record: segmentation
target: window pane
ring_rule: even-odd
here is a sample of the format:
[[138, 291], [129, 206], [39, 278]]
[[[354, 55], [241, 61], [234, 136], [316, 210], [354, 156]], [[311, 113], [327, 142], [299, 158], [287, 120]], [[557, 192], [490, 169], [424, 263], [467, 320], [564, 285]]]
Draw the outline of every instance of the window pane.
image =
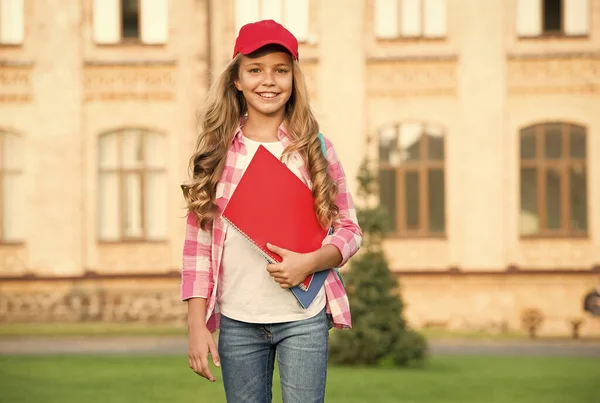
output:
[[310, 0], [286, 0], [283, 7], [284, 13], [284, 24], [289, 31], [296, 36], [297, 40], [301, 42], [309, 39], [310, 7]]
[[122, 10], [122, 34], [123, 38], [139, 38], [139, 0], [121, 0]]
[[379, 132], [379, 159], [380, 163], [384, 164], [388, 164], [397, 165], [400, 163], [400, 156], [398, 148], [398, 139], [397, 134], [398, 132], [396, 126], [389, 126]]
[[399, 20], [398, 22], [399, 15], [398, 6], [399, 8], [398, 0], [375, 0], [374, 9], [374, 30], [376, 38], [394, 38], [398, 36]]
[[539, 215], [537, 205], [537, 194], [538, 190], [537, 175], [537, 170], [534, 168], [521, 168], [521, 200], [520, 223], [520, 231], [522, 235], [531, 235], [539, 232]]
[[428, 185], [429, 207], [429, 232], [445, 232], [445, 200], [444, 171], [440, 169], [431, 169], [428, 173]]
[[544, 126], [545, 138], [545, 158], [556, 159], [561, 158], [562, 154], [561, 125], [555, 124], [549, 124]]
[[573, 158], [586, 158], [586, 142], [585, 129], [584, 127], [572, 125], [570, 128], [571, 131], [570, 136], [570, 156]]
[[420, 160], [420, 141], [423, 128], [421, 124], [409, 123], [400, 125], [400, 143], [402, 150], [402, 161], [407, 161]]
[[146, 206], [145, 211], [145, 222], [147, 239], [156, 240], [165, 239], [167, 235], [167, 222], [166, 218], [167, 210], [167, 196], [166, 175], [163, 173], [148, 173], [146, 177], [144, 201]]
[[118, 136], [115, 132], [110, 134], [102, 135], [99, 139], [99, 167], [102, 169], [116, 169], [118, 166]]
[[413, 37], [420, 36], [422, 33], [421, 20], [422, 22], [421, 13], [421, 0], [401, 0], [400, 21], [400, 25], [401, 35], [407, 37]]
[[143, 159], [142, 146], [142, 137], [139, 131], [125, 131], [122, 136], [122, 168], [133, 169], [141, 168]]
[[165, 159], [167, 151], [164, 145], [164, 140], [163, 136], [155, 133], [147, 133], [144, 138], [145, 160], [146, 166], [150, 168], [164, 168], [166, 164], [165, 163]]
[[427, 138], [428, 142], [428, 158], [431, 160], [444, 160], [444, 142], [443, 131], [439, 128], [429, 126], [426, 131]]
[[590, 5], [591, 0], [569, 0], [564, 3], [565, 7], [564, 14], [564, 32], [568, 35], [585, 35], [589, 33], [590, 13], [593, 9]]
[[101, 240], [110, 241], [118, 240], [120, 235], [119, 230], [119, 205], [120, 195], [118, 183], [118, 175], [115, 171], [108, 173], [101, 173], [99, 179], [99, 213], [98, 220], [99, 236]]
[[397, 221], [396, 210], [397, 206], [396, 191], [396, 170], [380, 170], [379, 173], [380, 206], [384, 208], [388, 214], [389, 220], [388, 219], [389, 225], [388, 226], [389, 230], [393, 232], [397, 231]]
[[260, 20], [260, 9], [258, 0], [235, 0], [235, 14], [236, 34], [242, 26], [248, 23], [253, 22]]
[[124, 236], [132, 238], [140, 237], [143, 235], [142, 222], [141, 200], [142, 196], [140, 175], [136, 173], [132, 173], [124, 175], [124, 203], [125, 221]]
[[24, 207], [21, 201], [23, 200], [22, 196], [25, 189], [22, 182], [22, 176], [16, 173], [10, 174], [5, 173], [2, 179], [2, 192], [3, 198], [2, 209], [1, 213], [3, 226], [2, 230], [3, 240], [8, 241], [18, 241], [24, 239], [24, 218], [25, 216]]
[[419, 203], [419, 172], [406, 172], [405, 177], [405, 203], [406, 225], [407, 230], [419, 230], [419, 212], [420, 208]]
[[424, 26], [423, 30], [426, 37], [444, 37], [446, 33], [446, 0], [424, 0]]
[[521, 159], [535, 159], [536, 155], [536, 145], [535, 128], [531, 127], [521, 131], [520, 146]]
[[554, 169], [548, 169], [546, 172], [546, 198], [547, 228], [550, 229], [561, 229], [561, 187], [560, 172]]
[[543, 19], [544, 29], [545, 32], [560, 32], [562, 29], [562, 0], [543, 0], [544, 20]]
[[587, 177], [584, 163], [574, 165], [570, 170], [570, 191], [571, 213], [571, 229], [576, 230], [587, 230]]
[[259, 2], [260, 6], [260, 15], [261, 19], [271, 19], [276, 21], [282, 24], [284, 24], [282, 17], [282, 0], [262, 0]]

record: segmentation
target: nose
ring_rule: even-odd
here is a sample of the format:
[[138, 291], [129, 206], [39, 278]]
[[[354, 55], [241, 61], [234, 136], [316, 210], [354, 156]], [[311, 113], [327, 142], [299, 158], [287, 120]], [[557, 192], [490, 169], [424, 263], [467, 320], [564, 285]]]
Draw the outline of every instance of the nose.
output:
[[273, 71], [266, 71], [265, 74], [263, 84], [268, 86], [272, 86], [275, 85], [275, 72]]

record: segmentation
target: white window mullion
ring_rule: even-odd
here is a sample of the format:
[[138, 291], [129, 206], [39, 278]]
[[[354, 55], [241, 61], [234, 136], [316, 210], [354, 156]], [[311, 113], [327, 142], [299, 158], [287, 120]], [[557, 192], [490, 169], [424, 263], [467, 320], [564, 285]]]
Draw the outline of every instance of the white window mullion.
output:
[[517, 8], [516, 12], [517, 16], [517, 34], [521, 37], [531, 37], [540, 36], [542, 32], [542, 0], [517, 0]]
[[401, 0], [400, 15], [400, 28], [401, 36], [406, 37], [416, 37], [421, 36], [423, 32], [422, 21], [422, 0]]
[[93, 31], [94, 41], [99, 44], [114, 44], [120, 42], [121, 38], [121, 4], [120, 0], [94, 0], [93, 5]]
[[11, 45], [18, 45], [23, 43], [24, 39], [24, 0], [0, 0], [0, 44]]
[[423, 34], [425, 37], [436, 38], [445, 37], [447, 29], [446, 24], [447, 19], [446, 14], [446, 0], [424, 0], [424, 21]]
[[391, 39], [399, 37], [399, 0], [375, 0], [374, 9], [374, 32], [376, 37], [380, 39]]
[[589, 0], [568, 0], [563, 2], [565, 8], [564, 13], [565, 18], [564, 25], [565, 35], [587, 35], [589, 30], [590, 8]]
[[141, 41], [146, 44], [165, 44], [168, 39], [168, 30], [169, 26], [168, 15], [168, 0], [141, 0], [140, 10], [141, 30]]

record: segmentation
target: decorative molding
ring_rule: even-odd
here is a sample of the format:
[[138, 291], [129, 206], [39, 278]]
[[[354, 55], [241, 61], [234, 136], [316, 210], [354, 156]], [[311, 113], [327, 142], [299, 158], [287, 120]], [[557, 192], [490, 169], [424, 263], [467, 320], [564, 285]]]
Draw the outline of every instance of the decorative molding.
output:
[[32, 98], [32, 64], [28, 63], [16, 63], [2, 62], [0, 65], [0, 103], [19, 103], [30, 102]]
[[186, 305], [182, 304], [177, 286], [157, 285], [142, 288], [134, 286], [125, 287], [122, 285], [115, 287], [111, 284], [76, 284], [67, 288], [59, 289], [18, 290], [10, 290], [0, 291], [0, 320], [11, 322], [34, 321], [38, 322], [51, 321], [59, 321], [78, 322], [82, 321], [137, 322], [182, 322], [186, 316]]
[[415, 58], [371, 60], [368, 64], [367, 73], [367, 93], [372, 96], [410, 96], [419, 95], [430, 96], [445, 95], [450, 96], [455, 95], [457, 86], [457, 58], [441, 57], [439, 58]]
[[168, 62], [131, 62], [115, 63], [85, 62], [84, 67], [84, 96], [86, 102], [103, 101], [127, 101], [131, 100], [142, 101], [170, 101], [175, 100], [176, 64]]
[[20, 275], [24, 272], [25, 266], [25, 244], [0, 244], [0, 279], [4, 276], [10, 275], [8, 276]]
[[578, 54], [560, 55], [556, 54], [548, 55], [509, 55], [507, 59], [507, 85], [509, 94], [553, 94], [576, 93], [586, 94], [593, 93], [600, 94], [600, 53], [590, 53], [588, 54]]

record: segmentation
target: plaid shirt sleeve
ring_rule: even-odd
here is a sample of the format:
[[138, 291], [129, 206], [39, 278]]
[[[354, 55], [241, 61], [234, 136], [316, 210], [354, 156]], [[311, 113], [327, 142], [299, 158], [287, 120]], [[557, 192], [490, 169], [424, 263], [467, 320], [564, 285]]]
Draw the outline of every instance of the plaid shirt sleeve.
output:
[[333, 233], [325, 238], [322, 245], [330, 244], [336, 246], [340, 251], [342, 255], [342, 261], [338, 267], [342, 267], [359, 249], [362, 241], [362, 232], [359, 226], [352, 197], [348, 189], [344, 170], [332, 143], [326, 138], [327, 156], [331, 177], [337, 183], [338, 189], [338, 194], [336, 200], [336, 204], [339, 209], [339, 216], [333, 223]]
[[195, 214], [190, 212], [187, 217], [185, 238], [183, 252], [182, 278], [181, 285], [181, 299], [185, 300], [196, 297], [207, 298], [211, 295], [214, 285], [211, 266], [211, 257], [212, 235], [210, 230], [203, 230], [199, 228]]

